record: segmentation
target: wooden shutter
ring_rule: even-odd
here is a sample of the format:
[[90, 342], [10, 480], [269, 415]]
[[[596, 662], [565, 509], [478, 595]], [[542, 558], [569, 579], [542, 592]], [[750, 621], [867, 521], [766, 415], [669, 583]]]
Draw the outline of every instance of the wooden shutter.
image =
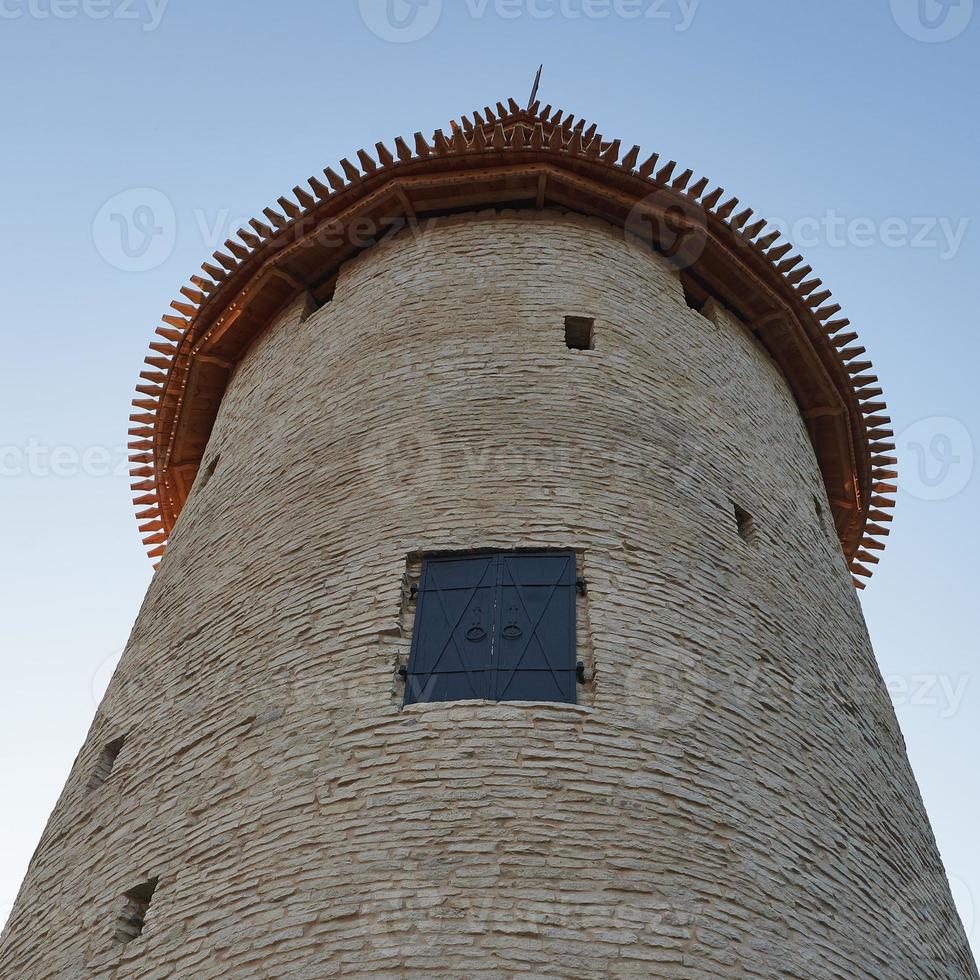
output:
[[575, 621], [575, 556], [569, 553], [514, 553], [424, 560], [404, 703], [481, 699], [508, 701], [576, 702]]
[[494, 555], [464, 558], [424, 560], [420, 583], [409, 671], [406, 684], [405, 703], [483, 699], [488, 698], [496, 572]]

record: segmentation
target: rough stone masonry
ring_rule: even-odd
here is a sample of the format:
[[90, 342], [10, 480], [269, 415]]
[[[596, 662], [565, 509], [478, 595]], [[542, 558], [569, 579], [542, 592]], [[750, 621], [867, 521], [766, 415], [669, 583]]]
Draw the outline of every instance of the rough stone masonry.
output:
[[[548, 211], [464, 213], [371, 249], [343, 267], [333, 299], [316, 311], [299, 299], [264, 333], [238, 367], [221, 407], [202, 467], [115, 675], [32, 862], [0, 949], [3, 980], [379, 976], [488, 977], [977, 978], [833, 525], [812, 445], [786, 381], [752, 334], [717, 302], [695, 313], [669, 263], [598, 220]], [[579, 608], [579, 652], [590, 668], [577, 705], [465, 703], [400, 706], [412, 624], [410, 584], [425, 553], [527, 547], [574, 550], [589, 591]], [[594, 350], [566, 348], [564, 317], [594, 318]], [[120, 915], [137, 938], [120, 942]]]

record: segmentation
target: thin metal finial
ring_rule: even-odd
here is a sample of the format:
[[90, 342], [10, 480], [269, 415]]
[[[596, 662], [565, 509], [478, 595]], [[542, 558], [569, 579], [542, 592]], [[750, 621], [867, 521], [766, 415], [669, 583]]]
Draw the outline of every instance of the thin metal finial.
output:
[[528, 110], [534, 104], [538, 91], [541, 79], [543, 68], [543, 64], [538, 68], [530, 96], [527, 105]]

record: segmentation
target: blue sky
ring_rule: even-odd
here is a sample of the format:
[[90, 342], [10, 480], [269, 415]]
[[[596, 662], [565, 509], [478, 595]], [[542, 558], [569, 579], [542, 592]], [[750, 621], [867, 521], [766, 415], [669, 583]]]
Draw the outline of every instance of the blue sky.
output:
[[[978, 126], [980, 19], [971, 0], [947, 7], [934, 0], [741, 0], [423, 0], [417, 11], [396, 0], [389, 21], [385, 0], [282, 0], [275, 4], [220, 0], [4, 0], [0, 4], [0, 101], [6, 137], [0, 168], [4, 356], [0, 362], [0, 573], [0, 780], [11, 805], [0, 814], [0, 919], [4, 917], [151, 577], [137, 537], [122, 458], [131, 393], [152, 329], [182, 283], [229, 233], [289, 189], [363, 145], [442, 126], [452, 117], [509, 96], [526, 100], [535, 67], [544, 61], [543, 100], [599, 122], [602, 132], [665, 154], [712, 178], [787, 230], [856, 324], [882, 378], [900, 445], [903, 484], [891, 544], [862, 603], [955, 892], [975, 944], [980, 940], [980, 849], [976, 845], [976, 749], [980, 736], [975, 575], [977, 488], [973, 458], [980, 416], [977, 400]], [[128, 240], [112, 214], [132, 214]]]

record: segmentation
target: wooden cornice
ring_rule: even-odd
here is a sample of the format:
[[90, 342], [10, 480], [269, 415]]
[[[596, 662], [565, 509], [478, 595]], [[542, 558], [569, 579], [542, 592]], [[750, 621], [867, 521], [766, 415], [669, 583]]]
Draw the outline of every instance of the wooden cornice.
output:
[[735, 199], [654, 153], [642, 161], [638, 146], [622, 154], [621, 142], [604, 140], [594, 126], [537, 103], [524, 111], [512, 101], [471, 114], [431, 138], [396, 139], [393, 151], [379, 143], [373, 156], [364, 151], [310, 181], [239, 231], [185, 288], [158, 330], [134, 403], [132, 457], [138, 515], [151, 557], [159, 558], [190, 490], [234, 366], [282, 308], [305, 291], [319, 304], [330, 298], [340, 264], [401, 228], [431, 217], [488, 208], [560, 208], [605, 219], [669, 258], [700, 292], [717, 298], [752, 330], [782, 370], [795, 395], [815, 448], [841, 544], [860, 589], [881, 550], [896, 492], [893, 438], [876, 378], [828, 292], [787, 242]]

